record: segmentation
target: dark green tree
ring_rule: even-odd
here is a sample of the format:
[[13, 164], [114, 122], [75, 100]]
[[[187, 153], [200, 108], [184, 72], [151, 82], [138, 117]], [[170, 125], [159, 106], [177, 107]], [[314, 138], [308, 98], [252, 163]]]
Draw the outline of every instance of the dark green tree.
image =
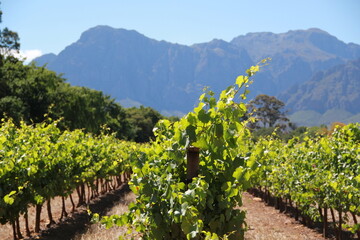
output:
[[18, 51], [20, 47], [19, 38], [18, 34], [17, 33], [12, 31], [7, 28], [3, 28], [5, 29], [0, 29], [0, 54], [4, 56], [12, 55], [11, 51]]
[[[5, 56], [13, 55], [11, 53], [11, 51], [19, 51], [20, 48], [19, 37], [17, 33], [8, 29], [6, 26], [4, 29], [0, 28], [0, 50], [1, 60], [3, 60]], [[2, 23], [2, 15], [3, 13], [0, 9], [0, 23]], [[0, 3], [1, 5], [1, 1]]]
[[264, 94], [260, 94], [255, 99], [250, 101], [248, 105], [249, 110], [256, 119], [256, 122], [251, 125], [251, 128], [257, 129], [265, 127], [265, 128], [269, 127], [270, 128], [274, 127], [285, 128], [288, 126], [289, 120], [286, 116], [286, 112], [284, 109], [285, 104], [273, 96], [269, 96]]
[[25, 116], [26, 109], [21, 99], [15, 96], [8, 96], [0, 98], [0, 110], [2, 114], [0, 112], [0, 118], [3, 118], [5, 114], [6, 116], [7, 117], [11, 117], [14, 121], [18, 123], [21, 119], [22, 121], [24, 114]]
[[78, 129], [84, 129], [88, 132], [96, 133], [96, 134], [100, 133], [102, 126], [106, 125], [111, 132], [116, 132], [118, 138], [125, 139], [129, 139], [133, 138], [132, 132], [130, 130], [130, 125], [126, 118], [126, 114], [124, 109], [121, 106], [108, 96], [103, 94], [102, 92], [83, 87], [75, 87], [68, 84], [63, 84], [56, 93], [55, 101], [50, 111], [53, 118], [63, 118], [63, 120], [59, 123], [62, 128], [71, 130]]
[[[6, 96], [9, 90], [7, 87], [6, 83], [2, 80], [5, 73], [3, 66], [5, 62], [5, 60], [14, 62], [18, 62], [16, 58], [12, 57], [11, 52], [14, 51], [19, 51], [20, 48], [19, 37], [17, 33], [12, 31], [7, 28], [4, 28], [0, 27], [0, 98]], [[12, 108], [12, 106], [16, 106], [19, 105], [19, 99], [14, 99], [8, 98], [4, 100], [1, 102], [0, 100], [0, 107], [3, 106], [3, 108]], [[0, 8], [0, 25], [2, 22], [2, 15], [3, 13]], [[1, 1], [0, 4], [1, 6]]]
[[55, 96], [58, 89], [66, 81], [53, 72], [41, 67], [37, 67], [33, 65], [28, 66], [24, 65], [22, 61], [10, 61], [7, 57], [0, 68], [1, 75], [0, 78], [0, 85], [2, 90], [0, 92], [0, 117], [6, 116], [11, 117], [18, 121], [21, 119], [28, 122], [40, 122], [44, 120], [44, 116], [48, 111], [50, 105], [56, 102]]
[[156, 124], [160, 119], [164, 118], [160, 113], [153, 109], [149, 107], [146, 107], [140, 106], [140, 108], [136, 108], [134, 107], [126, 109], [127, 117], [128, 120], [131, 125], [133, 131], [134, 137], [133, 141], [134, 140], [137, 142], [147, 142], [154, 138], [153, 129]]

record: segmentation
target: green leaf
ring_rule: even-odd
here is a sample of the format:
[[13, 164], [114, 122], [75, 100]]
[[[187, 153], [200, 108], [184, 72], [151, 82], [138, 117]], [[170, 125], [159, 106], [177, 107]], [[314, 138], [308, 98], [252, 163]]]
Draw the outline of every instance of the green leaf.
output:
[[223, 124], [219, 123], [221, 124], [216, 124], [215, 127], [215, 134], [218, 138], [222, 138], [224, 133], [224, 131]]
[[243, 172], [244, 172], [243, 168], [239, 167], [240, 168], [237, 168], [233, 174], [233, 177], [239, 181], [240, 183], [243, 176]]
[[184, 233], [187, 234], [191, 232], [192, 228], [192, 223], [190, 223], [190, 222], [186, 220], [186, 218], [182, 221], [181, 226], [181, 227]]
[[3, 198], [5, 203], [11, 205], [13, 204], [15, 199], [12, 197], [16, 192], [17, 191], [11, 191], [10, 193], [4, 196], [4, 198]]
[[211, 117], [210, 118], [210, 113], [208, 113], [203, 109], [201, 109], [198, 114], [198, 118], [201, 122], [206, 123], [208, 123], [210, 121]]
[[198, 106], [199, 107], [194, 108], [194, 112], [197, 113], [201, 110], [202, 110], [205, 105], [205, 103], [201, 102], [200, 102]]
[[237, 84], [239, 88], [241, 88], [245, 82], [245, 80], [244, 76], [240, 75], [242, 76], [238, 76], [236, 80], [236, 84]]
[[355, 180], [360, 183], [360, 176], [359, 174], [356, 178], [355, 176]]
[[208, 145], [208, 144], [205, 138], [203, 137], [199, 137], [197, 141], [192, 143], [193, 146], [203, 149], [207, 149]]
[[189, 140], [191, 143], [196, 142], [196, 127], [192, 126], [194, 125], [188, 125], [190, 126], [186, 127], [186, 132], [189, 138]]

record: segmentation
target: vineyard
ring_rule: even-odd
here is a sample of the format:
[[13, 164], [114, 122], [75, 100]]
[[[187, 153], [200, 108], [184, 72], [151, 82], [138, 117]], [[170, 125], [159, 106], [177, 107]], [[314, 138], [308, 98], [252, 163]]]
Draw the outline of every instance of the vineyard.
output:
[[360, 213], [360, 134], [359, 125], [349, 125], [337, 130], [332, 135], [315, 139], [308, 138], [301, 142], [297, 138], [293, 139], [286, 144], [272, 139], [263, 139], [257, 142], [247, 164], [257, 173], [252, 178], [252, 186], [262, 190], [260, 194], [268, 203], [273, 196], [277, 208], [285, 208], [289, 206], [295, 208], [295, 218], [297, 219], [301, 216], [303, 222], [310, 227], [315, 223], [322, 223], [324, 236], [328, 235], [328, 214], [331, 213], [332, 227], [337, 227], [337, 238], [341, 240], [342, 228], [347, 229], [354, 233], [360, 238], [360, 225], [358, 221]]
[[[120, 141], [111, 135], [103, 135], [96, 137], [79, 130], [71, 132], [67, 131], [61, 132], [56, 126], [57, 122], [39, 124], [35, 126], [30, 126], [23, 124], [19, 127], [15, 126], [11, 121], [2, 122], [0, 141], [1, 150], [0, 155], [0, 220], [2, 224], [9, 222], [13, 225], [14, 240], [22, 237], [19, 224], [19, 216], [24, 214], [26, 235], [30, 236], [27, 218], [27, 211], [30, 206], [36, 206], [35, 232], [40, 232], [40, 217], [42, 206], [46, 203], [50, 223], [54, 223], [51, 212], [51, 199], [57, 196], [62, 197], [63, 204], [61, 218], [66, 217], [67, 213], [64, 206], [65, 198], [69, 196], [74, 210], [76, 206], [80, 206], [94, 197], [118, 186], [129, 176], [131, 158], [136, 154], [134, 143]], [[78, 202], [74, 203], [71, 193], [76, 190], [78, 197]], [[87, 196], [84, 194], [87, 187]]]
[[[35, 206], [39, 217], [43, 205], [46, 205], [50, 222], [54, 221], [51, 216], [51, 199], [60, 196], [63, 200], [76, 190], [78, 197], [77, 204], [72, 201], [73, 208], [110, 189], [114, 189], [129, 179], [129, 186], [136, 196], [136, 202], [129, 205], [129, 212], [102, 218], [94, 212], [93, 217], [109, 227], [113, 225], [126, 226], [144, 239], [243, 239], [246, 229], [246, 212], [237, 207], [242, 206], [242, 192], [250, 190], [260, 195], [268, 202], [274, 201], [279, 209], [291, 207], [295, 210], [296, 216], [308, 225], [319, 223], [323, 225], [324, 235], [328, 235], [329, 229], [337, 229], [337, 238], [341, 240], [344, 229], [360, 236], [360, 125], [352, 124], [336, 129], [331, 135], [303, 139], [295, 138], [286, 143], [275, 138], [265, 138], [253, 143], [247, 124], [256, 119], [244, 117], [247, 112], [245, 101], [253, 77], [267, 61], [265, 59], [260, 65], [251, 67], [245, 76], [239, 76], [234, 84], [223, 91], [218, 98], [210, 90], [200, 96], [198, 107], [175, 123], [162, 119], [154, 130], [156, 139], [149, 144], [142, 145], [118, 140], [104, 129], [102, 134], [94, 136], [81, 130], [69, 131], [60, 131], [56, 121], [49, 120], [41, 124], [16, 126], [11, 120], [2, 122], [0, 136], [0, 223], [12, 223], [14, 239], [22, 238], [19, 216], [25, 217], [25, 233], [30, 236], [27, 215], [28, 207]], [[35, 223], [35, 232], [39, 232], [40, 220], [38, 216]], [[64, 209], [62, 217], [68, 215]], [[327, 220], [330, 213], [332, 221]]]

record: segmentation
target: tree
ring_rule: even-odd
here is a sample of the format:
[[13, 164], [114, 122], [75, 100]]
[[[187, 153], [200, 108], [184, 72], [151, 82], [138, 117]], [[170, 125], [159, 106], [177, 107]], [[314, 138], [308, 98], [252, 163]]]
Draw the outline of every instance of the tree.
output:
[[2, 115], [6, 115], [6, 117], [11, 117], [14, 121], [14, 122], [18, 123], [22, 120], [24, 115], [26, 111], [26, 109], [21, 99], [15, 96], [5, 96], [7, 97], [0, 98], [0, 109], [1, 113], [0, 114], [0, 118], [1, 118], [5, 117]]
[[44, 120], [44, 116], [48, 111], [50, 105], [56, 103], [56, 93], [65, 80], [53, 72], [41, 67], [37, 67], [33, 65], [28, 66], [24, 65], [22, 61], [12, 61], [8, 58], [5, 58], [0, 68], [0, 84], [1, 88], [0, 95], [0, 117], [4, 115], [14, 118], [15, 121], [23, 120], [27, 122], [40, 122]]
[[97, 134], [101, 132], [101, 128], [105, 125], [109, 128], [110, 132], [115, 132], [117, 137], [123, 139], [129, 139], [134, 138], [131, 129], [130, 124], [126, 118], [126, 112], [121, 106], [108, 96], [99, 91], [94, 90], [84, 87], [75, 87], [65, 83], [58, 88], [50, 112], [52, 117], [56, 119], [62, 117], [63, 119], [60, 123], [60, 128], [73, 130], [76, 129], [84, 129], [85, 131]]
[[[10, 30], [6, 27], [3, 29], [0, 28], [0, 51], [1, 59], [2, 61], [4, 56], [12, 55], [11, 52], [12, 51], [19, 51], [20, 48], [19, 37], [17, 33]], [[2, 12], [0, 9], [0, 24], [2, 21]], [[1, 1], [0, 3], [1, 5]]]
[[[20, 48], [19, 37], [17, 33], [12, 31], [7, 28], [2, 29], [1, 27], [0, 30], [0, 99], [2, 96], [6, 96], [7, 92], [8, 91], [7, 86], [2, 80], [5, 73], [2, 68], [5, 62], [5, 60], [9, 61], [14, 62], [14, 63], [18, 61], [16, 58], [11, 55], [12, 51], [19, 51]], [[4, 104], [8, 106], [9, 108], [9, 105], [18, 105], [18, 99], [17, 101], [16, 99], [17, 103], [12, 103], [11, 100], [13, 99], [6, 99], [7, 103], [2, 103], [4, 106]], [[0, 23], [2, 23], [2, 15], [3, 13], [0, 8]]]
[[160, 113], [153, 109], [149, 107], [146, 107], [140, 106], [140, 108], [136, 108], [134, 107], [126, 109], [127, 117], [127, 118], [131, 125], [134, 132], [134, 140], [137, 142], [147, 142], [154, 138], [153, 128], [159, 120], [163, 118], [163, 117]]
[[19, 38], [17, 33], [12, 31], [7, 28], [3, 28], [5, 29], [0, 29], [0, 54], [4, 56], [12, 55], [11, 51], [18, 51], [20, 47]]
[[256, 123], [252, 124], [251, 128], [258, 129], [264, 127], [268, 127], [270, 128], [275, 127], [286, 128], [289, 120], [286, 116], [286, 111], [283, 110], [285, 104], [273, 96], [269, 96], [264, 94], [260, 94], [255, 99], [250, 101], [248, 105], [248, 108], [253, 115], [256, 119]]

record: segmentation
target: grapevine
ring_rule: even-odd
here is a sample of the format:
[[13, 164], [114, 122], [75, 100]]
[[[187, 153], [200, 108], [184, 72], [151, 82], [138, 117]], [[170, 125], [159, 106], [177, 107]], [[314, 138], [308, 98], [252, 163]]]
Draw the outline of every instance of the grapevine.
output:
[[[255, 146], [250, 158], [252, 163], [258, 167], [251, 181], [253, 185], [263, 189], [267, 195], [266, 198], [268, 202], [270, 194], [275, 197], [280, 201], [286, 201], [297, 208], [301, 215], [304, 222], [310, 226], [313, 222], [323, 222], [323, 228], [324, 236], [328, 235], [328, 210], [330, 210], [334, 224], [337, 223], [337, 238], [341, 239], [342, 229], [347, 229], [355, 233], [360, 237], [360, 226], [357, 219], [360, 214], [360, 124], [349, 124], [349, 125], [336, 129], [331, 136], [318, 137], [314, 139], [306, 138], [301, 142], [298, 138], [293, 139], [286, 144], [274, 139], [262, 139]], [[335, 219], [334, 209], [338, 212], [339, 218]], [[351, 218], [353, 223], [347, 222]]]
[[[27, 211], [30, 206], [36, 206], [36, 215], [35, 232], [40, 232], [40, 215], [43, 204], [47, 202], [47, 207], [50, 225], [55, 222], [52, 218], [50, 200], [57, 196], [64, 198], [68, 196], [76, 189], [79, 196], [79, 205], [83, 204], [99, 194], [99, 189], [103, 191], [109, 190], [113, 177], [117, 180], [112, 185], [121, 183], [121, 173], [130, 173], [130, 162], [137, 148], [135, 143], [126, 142], [118, 140], [112, 135], [101, 134], [100, 136], [94, 136], [79, 130], [61, 132], [57, 127], [57, 121], [46, 122], [34, 125], [27, 125], [23, 122], [17, 127], [12, 121], [3, 121], [0, 131], [0, 223], [4, 224], [8, 222], [14, 226], [14, 238], [22, 238], [19, 223], [19, 216], [24, 215], [26, 219], [26, 225], [27, 235], [30, 235], [27, 218]], [[85, 196], [85, 189], [88, 185], [88, 193], [92, 195]], [[62, 216], [67, 215], [63, 206]]]
[[[143, 239], [216, 239], [220, 237], [226, 239], [243, 239], [246, 226], [245, 219], [245, 212], [235, 207], [242, 206], [241, 193], [249, 187], [252, 171], [248, 171], [246, 164], [247, 159], [250, 154], [249, 149], [250, 133], [246, 126], [246, 121], [241, 120], [246, 112], [246, 106], [244, 102], [252, 76], [260, 70], [260, 65], [251, 67], [247, 72], [247, 76], [238, 76], [235, 84], [222, 91], [217, 100], [213, 91], [208, 91], [200, 96], [198, 106], [191, 112], [175, 123], [163, 120], [158, 123], [155, 130], [156, 140], [148, 147], [142, 149], [142, 153], [132, 167], [133, 172], [130, 184], [131, 189], [137, 196], [136, 203], [129, 205], [129, 213], [119, 216], [106, 217], [101, 221], [110, 227], [113, 223], [120, 225], [127, 225], [141, 234]], [[200, 156], [199, 165], [199, 174], [191, 179], [187, 179], [186, 154], [189, 148], [198, 148]], [[265, 60], [260, 64], [266, 64]]]

